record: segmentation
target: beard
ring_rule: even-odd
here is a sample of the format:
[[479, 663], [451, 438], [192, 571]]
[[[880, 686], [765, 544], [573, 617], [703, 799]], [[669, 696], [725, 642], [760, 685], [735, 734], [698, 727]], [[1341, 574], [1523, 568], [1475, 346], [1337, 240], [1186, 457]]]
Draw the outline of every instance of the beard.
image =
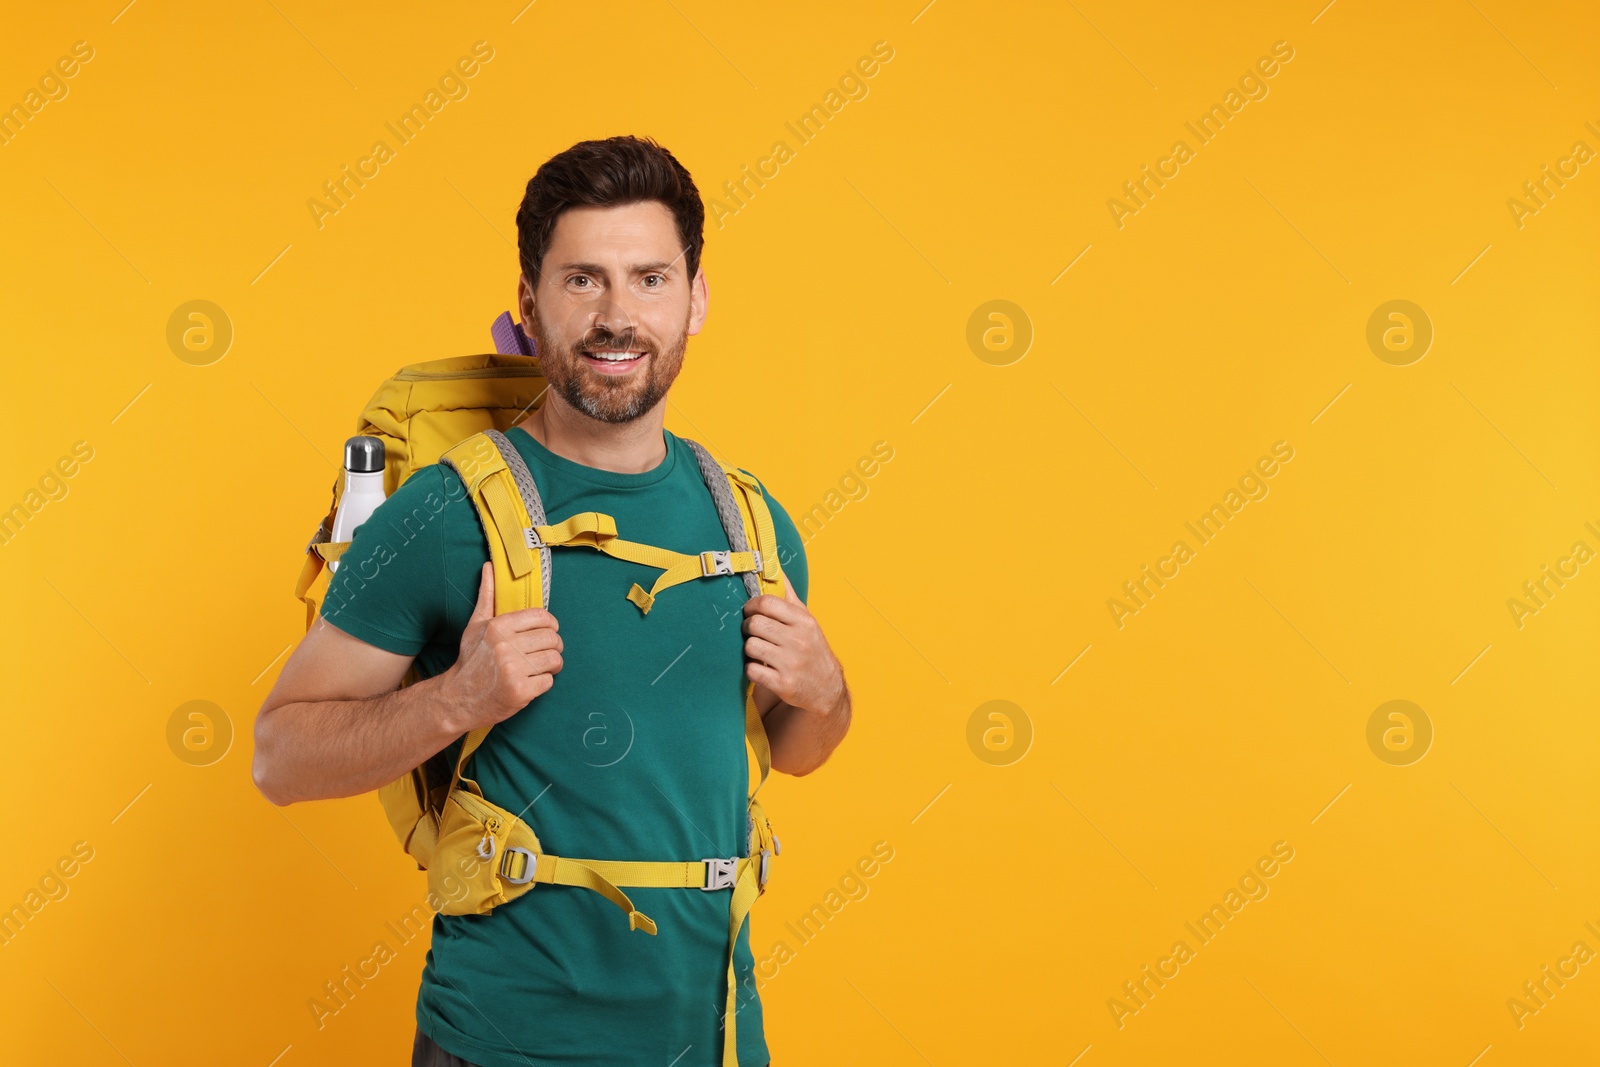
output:
[[[615, 334], [599, 326], [566, 349], [561, 348], [547, 333], [536, 309], [533, 321], [538, 360], [549, 387], [571, 407], [596, 420], [618, 424], [633, 421], [653, 409], [666, 394], [682, 368], [687, 342], [687, 315], [683, 330], [665, 350], [652, 342], [638, 338], [632, 327]], [[627, 375], [613, 376], [596, 371], [585, 362], [584, 349], [642, 350], [644, 366]]]

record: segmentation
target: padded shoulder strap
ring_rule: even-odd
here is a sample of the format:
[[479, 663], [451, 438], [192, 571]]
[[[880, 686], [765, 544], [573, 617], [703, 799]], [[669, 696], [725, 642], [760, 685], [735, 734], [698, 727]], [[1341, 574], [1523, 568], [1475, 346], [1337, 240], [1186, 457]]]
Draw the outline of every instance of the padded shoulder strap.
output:
[[[704, 481], [710, 491], [732, 551], [742, 552], [754, 549], [762, 552], [762, 572], [744, 572], [742, 576], [748, 593], [752, 597], [762, 594], [762, 576], [773, 572], [777, 565], [775, 534], [762, 541], [758, 525], [753, 523], [747, 530], [745, 515], [736, 498], [733, 472], [719, 464], [701, 444], [684, 437], [685, 442], [695, 454]], [[777, 591], [782, 594], [781, 581]], [[749, 543], [754, 537], [756, 544]]]
[[[754, 550], [761, 554], [761, 570], [743, 572], [743, 578], [751, 597], [763, 594], [784, 595], [784, 581], [778, 559], [779, 551], [775, 530], [766, 502], [755, 479], [732, 466], [719, 464], [704, 447], [691, 440], [684, 439], [694, 452], [723, 524], [732, 551], [740, 552]], [[760, 713], [755, 704], [753, 681], [746, 683], [746, 739], [756, 758], [760, 778], [749, 796], [751, 804], [769, 776], [771, 763], [770, 745]]]
[[[457, 472], [476, 508], [485, 533], [495, 577], [495, 614], [546, 605], [551, 575], [550, 549], [540, 546], [537, 567], [525, 531], [545, 522], [545, 511], [531, 472], [513, 444], [500, 431], [491, 429], [479, 432], [446, 450], [439, 462]], [[467, 761], [487, 737], [488, 726], [468, 732], [458, 757], [450, 788], [452, 792], [461, 780], [469, 782], [476, 793], [476, 783], [462, 773]]]

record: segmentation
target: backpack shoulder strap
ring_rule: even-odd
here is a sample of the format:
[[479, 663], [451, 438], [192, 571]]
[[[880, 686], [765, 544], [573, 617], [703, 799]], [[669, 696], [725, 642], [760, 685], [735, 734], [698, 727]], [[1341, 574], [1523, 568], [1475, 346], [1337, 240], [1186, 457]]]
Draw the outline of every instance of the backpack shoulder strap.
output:
[[[718, 463], [702, 445], [690, 439], [683, 438], [695, 455], [704, 480], [711, 494], [731, 548], [734, 552], [757, 551], [761, 553], [761, 568], [744, 572], [742, 578], [751, 597], [773, 591], [781, 596], [783, 591], [775, 532], [764, 498], [754, 480], [735, 467]], [[751, 492], [758, 499], [753, 505], [745, 496]]]
[[[517, 449], [501, 431], [490, 429], [475, 434], [446, 450], [438, 462], [457, 473], [476, 509], [486, 537], [495, 579], [495, 609], [497, 615], [528, 607], [538, 607], [547, 604], [551, 578], [550, 550], [541, 544], [536, 554], [529, 546], [528, 529], [545, 523], [545, 512], [533, 476]], [[470, 731], [464, 739], [450, 786], [452, 792], [462, 780], [476, 793], [476, 783], [463, 774], [466, 762], [482, 743], [490, 729], [485, 727]]]
[[[743, 580], [751, 597], [764, 594], [784, 595], [784, 580], [779, 563], [779, 549], [770, 511], [755, 479], [732, 465], [718, 463], [702, 445], [686, 438], [686, 442], [695, 453], [704, 480], [711, 494], [732, 550], [736, 552], [755, 551], [760, 556], [760, 568], [743, 572]], [[754, 683], [746, 681], [746, 738], [757, 759], [760, 777], [750, 796], [751, 804], [770, 773], [770, 745], [760, 713], [755, 704]]]

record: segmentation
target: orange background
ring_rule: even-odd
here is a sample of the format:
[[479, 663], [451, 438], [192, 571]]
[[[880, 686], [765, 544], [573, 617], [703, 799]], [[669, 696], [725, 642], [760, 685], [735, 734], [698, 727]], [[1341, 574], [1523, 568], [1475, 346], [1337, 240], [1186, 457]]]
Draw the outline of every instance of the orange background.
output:
[[[668, 426], [755, 471], [796, 516], [824, 505], [808, 536], [813, 605], [857, 696], [853, 732], [823, 771], [768, 787], [785, 854], [752, 928], [758, 959], [882, 840], [894, 855], [763, 988], [775, 1063], [1566, 1064], [1600, 1056], [1600, 967], [1590, 961], [1520, 1024], [1507, 1003], [1582, 943], [1600, 953], [1594, 660], [1600, 581], [1590, 562], [1520, 625], [1507, 603], [1581, 542], [1600, 550], [1595, 341], [1600, 176], [1588, 162], [1521, 224], [1507, 203], [1582, 143], [1600, 151], [1596, 15], [1587, 5], [1506, 3], [1145, 5], [831, 4], [768, 11], [732, 4], [373, 6], [357, 12], [291, 0], [233, 6], [116, 1], [10, 12], [0, 46], [0, 103], [19, 102], [78, 40], [94, 54], [0, 151], [7, 255], [0, 257], [0, 336], [11, 378], [0, 455], [0, 506], [46, 498], [0, 548], [6, 603], [7, 808], [14, 831], [0, 868], [0, 908], [19, 903], [80, 840], [93, 854], [0, 950], [0, 1009], [14, 1062], [307, 1065], [406, 1062], [424, 945], [413, 941], [321, 1029], [307, 1004], [426, 894], [370, 796], [273, 809], [250, 784], [251, 721], [304, 620], [290, 590], [354, 419], [376, 383], [402, 364], [488, 348], [487, 323], [514, 299], [514, 208], [538, 164], [579, 140], [627, 132], [655, 136], [690, 168], [708, 199], [787, 140], [791, 158], [706, 240], [711, 315], [671, 396]], [[320, 229], [306, 205], [479, 40], [494, 57]], [[186, 363], [166, 341], [173, 310], [195, 298], [219, 305], [235, 334], [222, 358]], [[1294, 453], [1208, 545], [1185, 531], [1282, 440]], [[1186, 130], [1281, 40], [1294, 53], [1208, 144]], [[1281, 841], [1294, 853], [1207, 945], [1186, 930]], [[882, 40], [894, 52], [807, 144], [787, 130]], [[1435, 334], [1418, 353], [1368, 347], [1368, 319], [1389, 300], [1412, 301]], [[1194, 555], [1120, 628], [1107, 604], [1182, 538]], [[1194, 155], [1119, 228], [1108, 202], [1182, 138]], [[1368, 719], [1389, 700], [1411, 701], [1433, 732], [1428, 749], [1368, 742]], [[1184, 939], [1194, 957], [1120, 1025], [1109, 1002]], [[198, 699], [222, 709], [203, 765], [168, 733], [175, 712]], [[847, 477], [881, 440], [895, 455], [860, 486]], [[80, 440], [93, 451], [68, 479], [47, 479]], [[973, 314], [993, 299], [1016, 305], [1004, 320]]]

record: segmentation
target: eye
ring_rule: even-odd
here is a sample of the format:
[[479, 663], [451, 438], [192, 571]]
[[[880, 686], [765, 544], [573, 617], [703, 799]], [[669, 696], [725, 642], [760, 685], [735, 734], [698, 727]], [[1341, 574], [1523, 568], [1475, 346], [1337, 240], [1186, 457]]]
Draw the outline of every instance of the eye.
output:
[[[585, 275], [576, 275], [569, 278], [569, 283], [576, 285], [579, 282], [588, 282], [590, 279]], [[587, 286], [579, 286], [582, 287], [589, 287]]]
[[[646, 277], [647, 283], [653, 279], [663, 284], [666, 282], [664, 275], [658, 274], [651, 274]], [[660, 285], [649, 286], [652, 287], [660, 287]]]

